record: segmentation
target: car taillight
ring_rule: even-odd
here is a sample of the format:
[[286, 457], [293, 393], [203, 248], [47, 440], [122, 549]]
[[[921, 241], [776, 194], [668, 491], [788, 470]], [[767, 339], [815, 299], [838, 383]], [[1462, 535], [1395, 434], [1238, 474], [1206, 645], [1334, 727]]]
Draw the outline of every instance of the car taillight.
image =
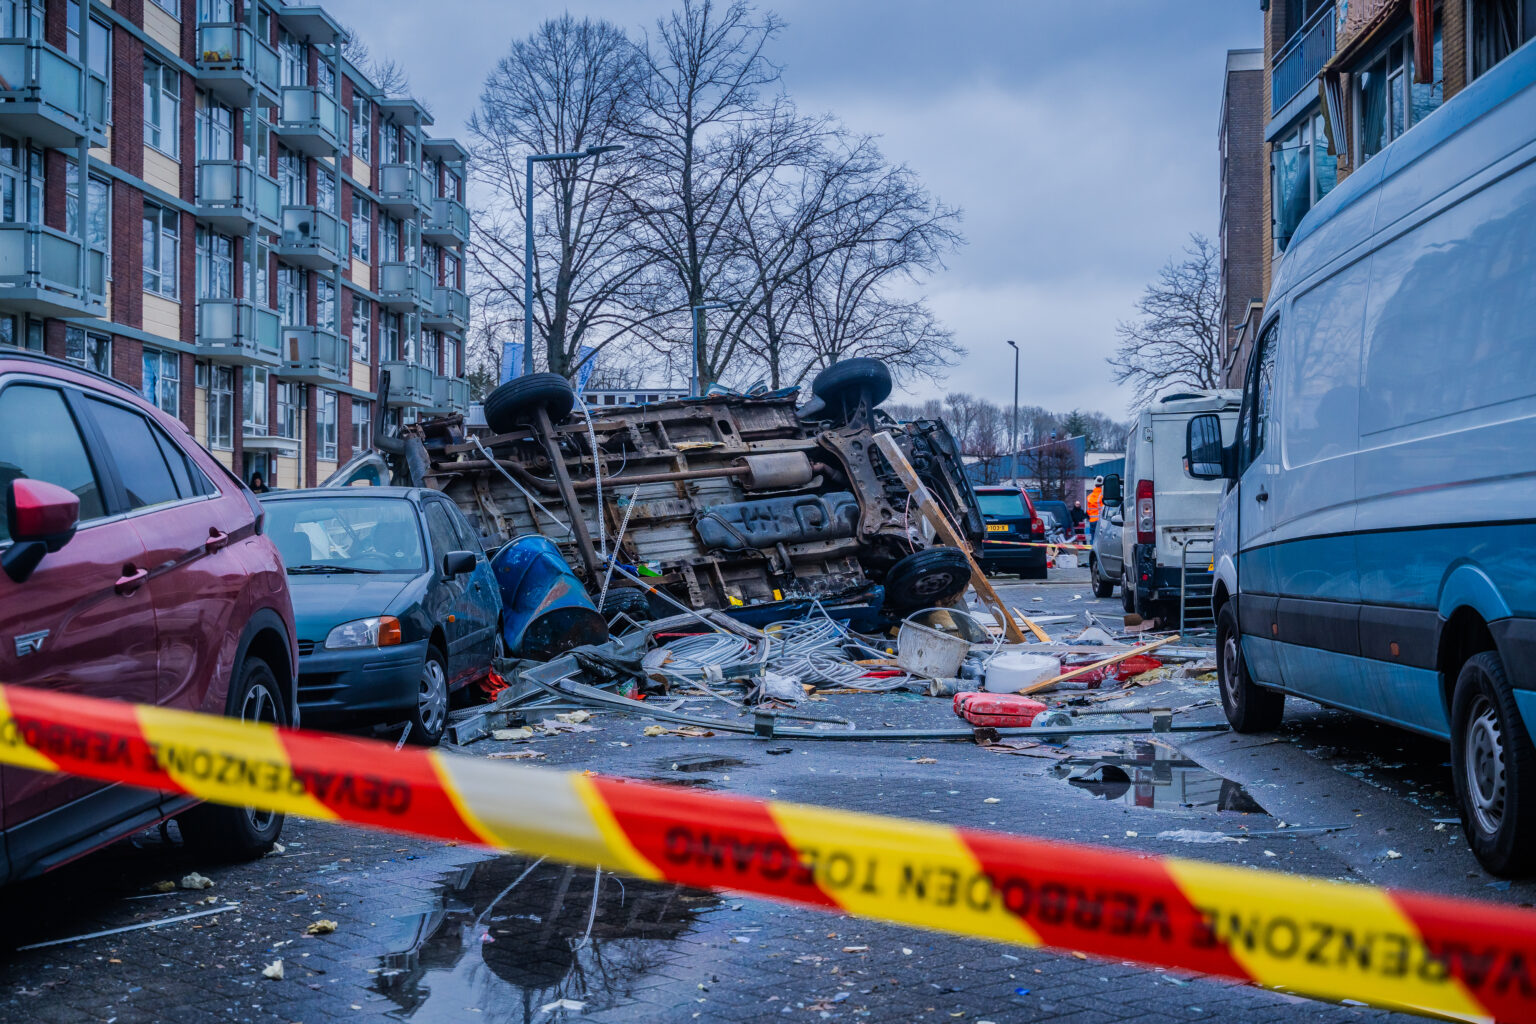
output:
[[1137, 482], [1135, 511], [1136, 517], [1137, 542], [1143, 544], [1155, 543], [1155, 508], [1153, 484], [1151, 480], [1141, 480]]
[[1036, 516], [1031, 518], [1030, 523], [1031, 536], [1043, 538], [1045, 530], [1043, 520]]

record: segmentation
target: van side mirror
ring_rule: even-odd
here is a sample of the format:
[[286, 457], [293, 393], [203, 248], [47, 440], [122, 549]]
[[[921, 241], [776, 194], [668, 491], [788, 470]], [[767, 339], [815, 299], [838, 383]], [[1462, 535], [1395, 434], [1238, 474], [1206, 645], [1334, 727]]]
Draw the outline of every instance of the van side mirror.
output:
[[1117, 507], [1123, 504], [1123, 487], [1122, 478], [1117, 474], [1107, 474], [1102, 485], [1102, 501], [1105, 506]]
[[6, 499], [6, 521], [9, 538], [14, 542], [0, 557], [0, 566], [15, 583], [23, 582], [31, 575], [45, 554], [58, 551], [75, 535], [78, 520], [79, 499], [73, 492], [54, 484], [32, 478], [17, 478], [11, 482]]
[[461, 550], [447, 552], [444, 556], [442, 568], [444, 577], [450, 579], [473, 572], [476, 566], [476, 559], [473, 552]]
[[1226, 454], [1222, 441], [1220, 416], [1210, 413], [1195, 415], [1188, 422], [1186, 429], [1186, 467], [1190, 476], [1199, 479], [1216, 479], [1225, 477]]

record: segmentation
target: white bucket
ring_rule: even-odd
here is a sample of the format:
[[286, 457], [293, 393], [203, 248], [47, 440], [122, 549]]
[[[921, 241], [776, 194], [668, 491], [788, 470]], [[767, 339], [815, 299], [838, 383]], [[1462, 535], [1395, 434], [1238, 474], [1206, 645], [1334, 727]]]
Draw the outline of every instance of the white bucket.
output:
[[985, 677], [986, 688], [989, 692], [1000, 693], [1018, 692], [1026, 687], [1061, 674], [1061, 664], [1060, 659], [1042, 654], [1018, 652], [1005, 652], [994, 657], [986, 664]]
[[957, 677], [971, 646], [969, 641], [905, 619], [900, 628], [897, 640], [898, 651], [897, 664], [904, 672], [929, 678], [941, 679]]

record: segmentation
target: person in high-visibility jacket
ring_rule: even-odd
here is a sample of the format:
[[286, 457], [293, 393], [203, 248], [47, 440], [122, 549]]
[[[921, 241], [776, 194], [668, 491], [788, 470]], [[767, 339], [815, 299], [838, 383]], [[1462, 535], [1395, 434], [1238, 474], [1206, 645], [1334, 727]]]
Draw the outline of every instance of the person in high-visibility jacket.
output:
[[1094, 486], [1087, 496], [1087, 512], [1089, 531], [1089, 542], [1091, 544], [1102, 509], [1103, 499], [1103, 476], [1095, 478]]

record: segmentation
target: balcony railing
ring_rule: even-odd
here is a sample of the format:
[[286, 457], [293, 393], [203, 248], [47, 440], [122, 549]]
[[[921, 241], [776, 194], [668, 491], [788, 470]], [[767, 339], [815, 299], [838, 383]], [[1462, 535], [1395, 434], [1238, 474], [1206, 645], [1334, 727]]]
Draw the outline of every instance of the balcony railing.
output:
[[200, 353], [227, 362], [257, 365], [275, 366], [282, 361], [278, 313], [257, 305], [247, 299], [213, 298], [199, 300], [197, 306], [198, 323], [197, 340]]
[[433, 283], [429, 272], [415, 263], [407, 262], [385, 262], [380, 264], [378, 286], [376, 290], [383, 305], [395, 309], [404, 309], [426, 304], [432, 301]]
[[275, 230], [280, 213], [278, 184], [274, 179], [258, 174], [251, 163], [233, 160], [203, 160], [197, 164], [197, 192], [198, 218], [230, 232], [240, 232], [259, 219]]
[[1335, 50], [1336, 19], [1334, 6], [1329, 4], [1314, 14], [1277, 55], [1273, 63], [1271, 117], [1278, 113], [1288, 102], [1314, 81]]
[[431, 303], [424, 312], [422, 320], [425, 325], [436, 327], [444, 326], [462, 328], [467, 325], [469, 310], [467, 294], [460, 288], [440, 285], [434, 288]]
[[[105, 257], [102, 252], [85, 248], [81, 240], [58, 230], [33, 223], [0, 223], [0, 303], [9, 308], [56, 316], [104, 316]], [[81, 257], [83, 249], [85, 255], [83, 271]]]
[[433, 379], [432, 401], [428, 407], [431, 411], [441, 414], [467, 411], [469, 403], [469, 386], [466, 380], [436, 374]]
[[281, 331], [283, 362], [281, 372], [284, 377], [322, 384], [345, 384], [349, 381], [350, 357], [349, 345], [334, 331], [314, 326], [284, 326]]
[[432, 200], [430, 217], [423, 224], [422, 235], [430, 241], [449, 244], [461, 243], [467, 240], [469, 231], [469, 219], [466, 207], [456, 199], [439, 197]]
[[333, 96], [317, 87], [303, 86], [289, 86], [282, 89], [280, 115], [278, 130], [285, 142], [313, 156], [323, 157], [331, 155], [339, 147], [342, 137], [339, 111]]
[[429, 407], [434, 400], [434, 374], [427, 367], [401, 360], [387, 360], [380, 363], [380, 370], [390, 373], [390, 380], [388, 401], [391, 406]]
[[412, 164], [381, 164], [376, 191], [381, 205], [393, 211], [413, 212], [427, 206], [430, 197], [425, 178], [419, 168]]
[[237, 22], [204, 23], [198, 27], [198, 77], [214, 92], [227, 100], [243, 102], [251, 89], [259, 84], [275, 97], [280, 72], [278, 54], [274, 48], [257, 38], [248, 25]]
[[279, 255], [292, 262], [316, 269], [326, 269], [339, 264], [349, 256], [349, 226], [328, 211], [315, 206], [283, 206], [280, 226]]
[[46, 42], [21, 38], [0, 39], [0, 131], [30, 138], [46, 148], [62, 148], [89, 134], [100, 135], [107, 118], [107, 87], [104, 78], [86, 71], [81, 64]]

